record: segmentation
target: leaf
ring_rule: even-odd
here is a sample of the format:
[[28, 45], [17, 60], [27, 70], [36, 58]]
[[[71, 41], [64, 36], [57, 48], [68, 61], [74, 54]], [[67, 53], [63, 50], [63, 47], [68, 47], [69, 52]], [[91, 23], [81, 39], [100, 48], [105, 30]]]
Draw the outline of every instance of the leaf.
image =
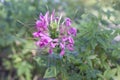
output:
[[118, 76], [113, 77], [113, 80], [119, 80], [120, 79], [120, 75]]
[[98, 56], [96, 55], [91, 55], [86, 58], [88, 59], [94, 59]]
[[56, 77], [57, 76], [56, 67], [52, 66], [48, 68], [47, 69], [45, 73], [44, 78], [49, 78]]
[[106, 70], [104, 74], [104, 77], [109, 80], [109, 79], [114, 77], [117, 71], [117, 69], [113, 69], [111, 70]]

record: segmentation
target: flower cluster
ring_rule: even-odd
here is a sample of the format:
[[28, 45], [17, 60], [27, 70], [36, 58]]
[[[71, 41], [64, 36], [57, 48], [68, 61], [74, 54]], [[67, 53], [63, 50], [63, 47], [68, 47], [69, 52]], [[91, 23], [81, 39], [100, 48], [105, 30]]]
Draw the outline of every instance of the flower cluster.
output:
[[49, 52], [51, 54], [53, 53], [55, 48], [59, 50], [60, 51], [60, 55], [63, 56], [65, 53], [65, 49], [67, 49], [71, 51], [74, 50], [74, 43], [73, 36], [76, 36], [77, 31], [76, 28], [72, 27], [71, 24], [71, 19], [69, 18], [64, 19], [62, 23], [61, 19], [62, 21], [62, 16], [58, 17], [55, 17], [55, 11], [54, 10], [50, 16], [49, 12], [48, 12], [44, 15], [40, 14], [39, 17], [39, 18], [36, 22], [36, 26], [34, 27], [38, 30], [37, 31], [33, 33], [33, 35], [34, 37], [39, 39], [36, 43], [36, 45], [40, 47], [41, 48], [48, 47], [49, 49], [48, 53]]

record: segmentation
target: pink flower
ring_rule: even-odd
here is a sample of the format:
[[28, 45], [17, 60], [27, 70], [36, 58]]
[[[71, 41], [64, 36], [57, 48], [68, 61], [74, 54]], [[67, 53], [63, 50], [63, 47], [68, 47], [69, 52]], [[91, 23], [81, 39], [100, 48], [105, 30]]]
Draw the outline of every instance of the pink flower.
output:
[[47, 12], [44, 17], [46, 24], [47, 27], [49, 24], [49, 12]]
[[65, 49], [65, 44], [61, 43], [60, 42], [60, 47], [61, 49]]
[[36, 26], [38, 30], [43, 31], [43, 30], [47, 30], [47, 27], [45, 22], [43, 21], [37, 20], [36, 22]]
[[37, 38], [38, 36], [39, 38], [39, 33], [38, 32], [34, 32], [33, 35], [33, 36]]
[[[70, 18], [66, 18], [65, 21], [61, 22], [61, 17], [55, 17], [55, 9], [50, 16], [48, 11], [47, 13], [46, 11], [46, 14], [44, 15], [40, 14], [39, 17], [39, 18], [36, 22], [36, 26], [37, 32], [35, 32], [34, 31], [33, 36], [39, 39], [36, 43], [36, 45], [40, 47], [40, 48], [47, 47], [49, 48], [49, 51], [47, 51], [51, 54], [54, 52], [52, 51], [56, 48], [57, 50], [58, 48], [61, 49], [60, 54], [60, 56], [63, 56], [65, 53], [65, 49], [67, 49], [71, 51], [74, 50], [74, 43], [73, 36], [76, 36], [77, 31], [76, 28], [71, 27], [71, 20]], [[56, 30], [50, 28], [52, 27], [56, 27]]]
[[74, 41], [72, 37], [70, 36], [68, 37], [69, 43], [74, 44]]
[[50, 46], [51, 48], [55, 48], [57, 44], [52, 42], [50, 42]]
[[68, 37], [64, 36], [63, 38], [62, 36], [62, 42], [64, 42], [68, 40]]
[[59, 29], [60, 33], [60, 35], [64, 35], [65, 31], [65, 27], [64, 29], [63, 25], [60, 25]]
[[57, 39], [53, 39], [53, 42], [59, 42], [59, 40]]
[[69, 35], [73, 34], [71, 35], [76, 36], [77, 30], [76, 28], [71, 27], [68, 32]]
[[58, 23], [59, 18], [60, 17], [56, 17], [55, 19]]
[[70, 18], [66, 18], [65, 23], [67, 27], [70, 26], [71, 26], [71, 19]]
[[45, 42], [37, 41], [36, 44], [38, 46], [41, 48], [45, 47], [46, 45], [46, 43]]
[[44, 19], [44, 15], [43, 17], [42, 13], [40, 13], [39, 18], [39, 19], [43, 21]]
[[42, 48], [48, 45], [52, 40], [50, 37], [46, 36], [42, 36], [40, 40], [36, 42], [36, 45], [41, 47]]
[[55, 19], [55, 11], [54, 9], [51, 15], [51, 21]]
[[73, 51], [74, 50], [73, 46], [75, 45], [71, 44], [68, 44], [67, 46], [68, 50]]
[[50, 54], [54, 53], [53, 52], [53, 48], [50, 48], [49, 51]]
[[43, 41], [48, 43], [52, 41], [52, 38], [51, 38], [47, 36], [43, 36], [45, 37], [41, 37], [41, 38]]
[[47, 28], [49, 23], [49, 17], [48, 19], [49, 13], [48, 11], [45, 15], [44, 17], [41, 13], [39, 17], [39, 19], [41, 19], [36, 21], [36, 26], [38, 30], [43, 31], [49, 29]]
[[63, 56], [65, 53], [64, 49], [62, 49], [60, 53], [60, 56]]

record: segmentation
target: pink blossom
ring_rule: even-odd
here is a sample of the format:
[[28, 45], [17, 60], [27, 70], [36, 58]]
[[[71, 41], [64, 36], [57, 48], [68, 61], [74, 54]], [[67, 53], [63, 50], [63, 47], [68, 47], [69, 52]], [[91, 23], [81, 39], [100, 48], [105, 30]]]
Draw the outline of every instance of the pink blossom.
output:
[[33, 35], [33, 36], [37, 38], [38, 36], [39, 38], [39, 33], [38, 32], [34, 32]]
[[61, 49], [65, 49], [65, 44], [61, 43], [60, 42], [60, 47]]
[[71, 44], [68, 44], [67, 46], [68, 50], [73, 51], [74, 50], [73, 46], [75, 45]]
[[49, 51], [50, 54], [54, 53], [53, 52], [53, 48], [50, 48]]
[[36, 42], [36, 45], [41, 47], [42, 48], [48, 45], [52, 40], [50, 37], [44, 36], [43, 38], [42, 36], [40, 40]]
[[[62, 50], [60, 52], [60, 56], [63, 56], [65, 54], [65, 50], [67, 49], [71, 51], [74, 50], [74, 43], [73, 36], [76, 36], [77, 32], [76, 28], [74, 28], [71, 26], [72, 22], [71, 24], [71, 20], [70, 18], [66, 18], [65, 21], [61, 22], [60, 19], [61, 21], [61, 17], [55, 17], [55, 10], [54, 10], [50, 16], [49, 12], [48, 12], [44, 15], [40, 14], [39, 17], [39, 18], [36, 22], [36, 27], [37, 31], [33, 33], [33, 36], [39, 39], [36, 43], [37, 46], [41, 48], [46, 47], [50, 48], [49, 49], [48, 53], [49, 52], [51, 54], [53, 53], [53, 49], [57, 48], [56, 49], [60, 48], [58, 49]], [[54, 31], [56, 30], [51, 30], [51, 27], [50, 25], [53, 25], [52, 27], [56, 27], [57, 28], [56, 31]], [[55, 38], [54, 36], [52, 37], [50, 36], [54, 35], [55, 33]], [[52, 31], [53, 31], [53, 35], [52, 32]], [[57, 24], [57, 27], [56, 26]], [[55, 24], [55, 26], [54, 25]]]
[[41, 41], [42, 40], [47, 43], [51, 42], [52, 40], [53, 39], [47, 36], [43, 36], [45, 37], [41, 37]]
[[47, 12], [44, 17], [45, 18], [46, 26], [48, 26], [49, 22], [49, 12]]
[[40, 13], [39, 18], [39, 19], [43, 21], [44, 19], [44, 15], [43, 17], [42, 13]]
[[65, 22], [66, 26], [71, 26], [71, 19], [70, 18], [66, 18]]
[[76, 36], [77, 30], [76, 28], [71, 27], [68, 32], [69, 35], [73, 34], [71, 35]]
[[50, 42], [50, 46], [51, 48], [55, 48], [57, 44], [52, 42]]
[[45, 22], [43, 21], [37, 20], [36, 22], [36, 26], [38, 30], [42, 31], [47, 30], [47, 27]]
[[74, 44], [74, 41], [72, 37], [70, 36], [68, 37], [69, 43]]
[[63, 38], [62, 36], [62, 41], [64, 42], [68, 40], [68, 37], [64, 36]]
[[57, 39], [53, 39], [53, 42], [59, 42], [59, 40]]
[[51, 15], [51, 21], [55, 19], [55, 11], [54, 9]]
[[62, 49], [60, 53], [60, 56], [63, 56], [65, 53], [64, 49]]
[[47, 44], [45, 42], [37, 41], [36, 44], [38, 46], [41, 48], [45, 47]]

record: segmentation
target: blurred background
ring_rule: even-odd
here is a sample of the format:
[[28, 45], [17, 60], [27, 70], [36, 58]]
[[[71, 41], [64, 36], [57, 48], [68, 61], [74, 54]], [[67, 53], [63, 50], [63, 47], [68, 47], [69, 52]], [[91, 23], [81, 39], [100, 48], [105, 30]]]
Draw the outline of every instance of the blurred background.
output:
[[[91, 62], [90, 65], [92, 65], [92, 69], [95, 70], [99, 71], [101, 75], [96, 75], [94, 74], [98, 73], [93, 71], [94, 75], [89, 75], [92, 73], [88, 72], [87, 74], [88, 68], [84, 69], [80, 67], [82, 62], [82, 64], [83, 64], [87, 61], [81, 60], [82, 61], [79, 66], [80, 73], [77, 71], [73, 74], [78, 76], [74, 77], [76, 78], [71, 78], [71, 80], [116, 80], [120, 80], [120, 76], [119, 78], [112, 78], [106, 77], [107, 72], [103, 73], [107, 70], [107, 68], [111, 71], [112, 67], [114, 67], [119, 66], [120, 62], [120, 58], [119, 60], [120, 54], [120, 45], [118, 44], [120, 41], [120, 35], [119, 37], [120, 31], [120, 0], [0, 0], [0, 80], [42, 80], [45, 72], [44, 69], [47, 67], [39, 67], [36, 59], [40, 59], [38, 58], [34, 59], [34, 58], [37, 54], [37, 49], [34, 43], [32, 32], [35, 31], [34, 26], [35, 26], [35, 22], [38, 18], [39, 14], [41, 13], [45, 14], [48, 11], [53, 12], [51, 11], [55, 9], [56, 13], [58, 16], [61, 14], [65, 17], [69, 17], [73, 20], [73, 24], [78, 30], [78, 35], [76, 39], [76, 49], [77, 53], [81, 53], [79, 56], [84, 56], [77, 59], [81, 59], [86, 56], [80, 55], [83, 53], [82, 50], [96, 50], [96, 46], [98, 48], [97, 44], [100, 42], [100, 48], [98, 51], [102, 49], [103, 53], [108, 53], [108, 57], [102, 55], [102, 57], [90, 56], [90, 60], [94, 58], [97, 60], [99, 59], [101, 62], [103, 58], [104, 57], [106, 57], [105, 59], [106, 63], [104, 64], [110, 66], [109, 68], [105, 66], [101, 63], [98, 65], [96, 64], [100, 62]], [[105, 30], [105, 33], [97, 32], [96, 28], [94, 27], [99, 26], [103, 29], [100, 30]], [[95, 43], [94, 43], [97, 38], [93, 37], [93, 32], [98, 33], [97, 37], [99, 37], [99, 41]], [[80, 36], [86, 32], [84, 31], [88, 31], [90, 35], [82, 37]], [[113, 44], [112, 48], [110, 43], [108, 43], [109, 47], [108, 47], [106, 43], [109, 42], [110, 39], [114, 45]], [[69, 78], [60, 79], [60, 78], [57, 80], [70, 80]], [[84, 76], [84, 78], [79, 78], [78, 74]], [[108, 40], [109, 34], [112, 34], [112, 38], [111, 36]], [[88, 48], [87, 45], [91, 45], [93, 47]], [[45, 62], [41, 62], [41, 65], [44, 65]], [[82, 66], [84, 67], [90, 64], [86, 64]], [[72, 64], [77, 67], [78, 66], [73, 64], [75, 63], [69, 63]], [[117, 76], [117, 72], [113, 75]], [[88, 44], [85, 42], [83, 42], [87, 40]], [[93, 41], [90, 39], [94, 38], [94, 40]], [[69, 70], [72, 70], [71, 66]], [[83, 73], [85, 69], [86, 73]], [[103, 41], [100, 39], [103, 38]], [[113, 73], [115, 72], [112, 69]], [[82, 39], [81, 41], [80, 43], [80, 39]], [[92, 54], [90, 53], [90, 55], [94, 55]], [[85, 78], [87, 75], [87, 79]], [[102, 75], [102, 78], [98, 78], [101, 77]], [[88, 37], [91, 36], [90, 38]], [[113, 66], [110, 65], [115, 65]], [[97, 68], [95, 67], [98, 66]]]

